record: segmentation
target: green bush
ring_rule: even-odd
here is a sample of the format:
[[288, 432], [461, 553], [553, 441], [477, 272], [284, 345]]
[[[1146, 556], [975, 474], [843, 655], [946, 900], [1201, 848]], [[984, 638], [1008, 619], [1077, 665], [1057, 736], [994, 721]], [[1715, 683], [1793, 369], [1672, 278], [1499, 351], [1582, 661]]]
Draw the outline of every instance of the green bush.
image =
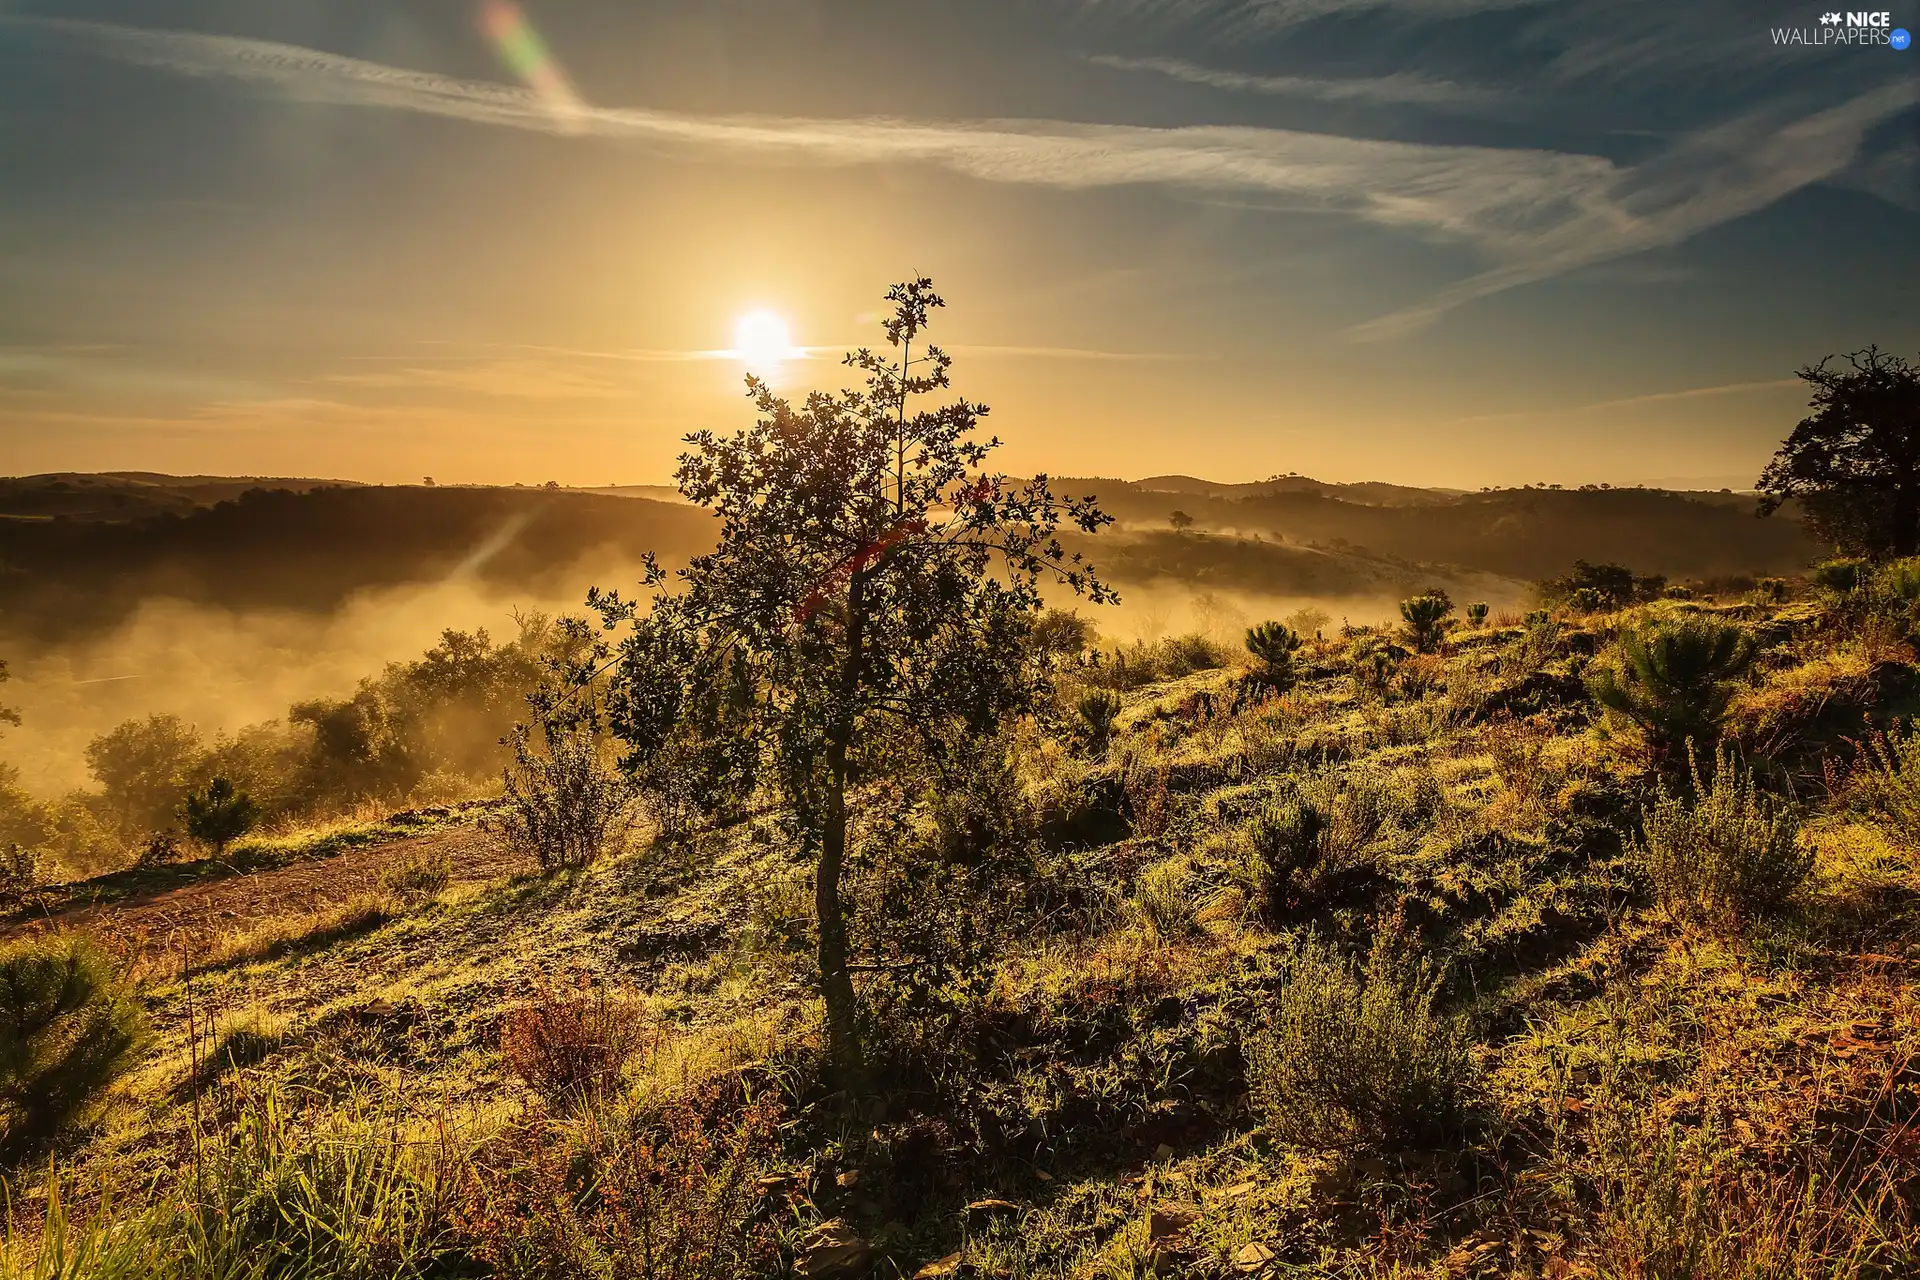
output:
[[1089, 751], [1096, 755], [1103, 754], [1109, 745], [1115, 722], [1122, 708], [1122, 702], [1118, 695], [1106, 689], [1094, 689], [1080, 698], [1076, 707], [1080, 720], [1080, 733]]
[[1300, 635], [1279, 622], [1269, 621], [1247, 630], [1245, 641], [1246, 650], [1260, 663], [1254, 677], [1266, 687], [1282, 692], [1291, 688], [1296, 681], [1295, 656], [1301, 645]]
[[1248, 827], [1248, 840], [1252, 853], [1251, 879], [1262, 915], [1271, 921], [1281, 919], [1293, 901], [1301, 877], [1320, 860], [1322, 838], [1328, 825], [1326, 817], [1310, 805], [1295, 800], [1269, 806], [1256, 815]]
[[1445, 636], [1446, 620], [1452, 609], [1451, 602], [1436, 592], [1405, 599], [1400, 606], [1401, 615], [1407, 626], [1408, 635], [1418, 652], [1429, 653], [1437, 650]]
[[1589, 681], [1589, 690], [1600, 704], [1639, 725], [1657, 755], [1673, 758], [1689, 741], [1709, 748], [1716, 741], [1734, 691], [1732, 681], [1749, 669], [1757, 648], [1753, 637], [1741, 628], [1703, 617], [1691, 616], [1677, 621], [1660, 622], [1623, 635], [1612, 666], [1603, 666]]
[[1811, 581], [1818, 586], [1834, 592], [1852, 592], [1861, 585], [1867, 565], [1865, 560], [1858, 558], [1840, 558], [1824, 562], [1814, 567], [1809, 574]]
[[41, 872], [40, 858], [35, 850], [16, 843], [0, 843], [0, 910], [16, 909], [30, 893], [40, 884]]
[[1799, 842], [1799, 822], [1789, 807], [1759, 792], [1750, 772], [1740, 772], [1730, 754], [1719, 758], [1710, 787], [1701, 780], [1696, 762], [1692, 774], [1694, 802], [1664, 790], [1645, 818], [1645, 837], [1637, 851], [1638, 861], [1668, 915], [1726, 932], [1737, 932], [1751, 919], [1779, 910], [1800, 887], [1812, 869], [1812, 852]]
[[1474, 602], [1468, 604], [1465, 611], [1466, 618], [1470, 626], [1476, 629], [1486, 626], [1490, 611], [1489, 605], [1484, 602]]
[[1273, 1135], [1288, 1144], [1319, 1150], [1418, 1145], [1455, 1128], [1463, 1112], [1470, 1081], [1465, 1038], [1458, 1024], [1434, 1011], [1437, 982], [1426, 969], [1397, 958], [1379, 943], [1364, 965], [1343, 957], [1326, 942], [1312, 937], [1293, 946], [1268, 1024], [1249, 1038], [1246, 1046], [1252, 1099]]
[[223, 856], [228, 843], [249, 833], [259, 821], [260, 809], [248, 794], [237, 790], [229, 779], [215, 776], [202, 792], [188, 794], [184, 806], [185, 825], [189, 836], [213, 848], [216, 857]]
[[20, 940], [0, 950], [0, 1145], [16, 1152], [54, 1138], [64, 1126], [82, 1117], [116, 1079], [131, 1067], [147, 1036], [143, 1011], [119, 980], [107, 955], [89, 941], [75, 935]]

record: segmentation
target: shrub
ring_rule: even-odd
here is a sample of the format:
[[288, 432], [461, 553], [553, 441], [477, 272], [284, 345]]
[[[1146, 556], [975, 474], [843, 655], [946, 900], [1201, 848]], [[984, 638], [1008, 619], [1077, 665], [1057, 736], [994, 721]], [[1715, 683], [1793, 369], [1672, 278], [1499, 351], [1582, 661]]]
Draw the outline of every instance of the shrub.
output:
[[237, 790], [229, 779], [215, 776], [202, 792], [188, 794], [184, 806], [185, 827], [191, 837], [213, 848], [215, 856], [223, 856], [228, 843], [250, 832], [260, 819], [260, 809], [248, 794]]
[[1245, 639], [1246, 649], [1260, 664], [1254, 675], [1258, 682], [1278, 692], [1286, 692], [1296, 682], [1295, 655], [1301, 644], [1300, 636], [1281, 623], [1268, 621], [1248, 630]]
[[1326, 942], [1312, 937], [1293, 946], [1268, 1024], [1248, 1041], [1249, 1082], [1255, 1104], [1275, 1137], [1294, 1145], [1319, 1150], [1410, 1145], [1432, 1138], [1452, 1127], [1461, 1115], [1468, 1084], [1467, 1045], [1458, 1025], [1433, 1011], [1437, 982], [1425, 968], [1398, 959], [1380, 942], [1364, 965], [1343, 957]]
[[1910, 604], [1920, 600], [1920, 557], [1909, 557], [1891, 561], [1884, 565], [1873, 575], [1871, 586], [1875, 593], [1892, 601]]
[[40, 858], [35, 850], [16, 843], [0, 844], [0, 909], [16, 909], [41, 881]]
[[1743, 629], [1702, 617], [1689, 617], [1676, 622], [1657, 623], [1623, 635], [1614, 667], [1604, 667], [1589, 680], [1589, 689], [1598, 703], [1640, 725], [1657, 756], [1667, 757], [1690, 741], [1707, 747], [1716, 742], [1733, 693], [1732, 681], [1750, 667], [1756, 650], [1754, 638]]
[[1870, 733], [1861, 746], [1848, 780], [1848, 800], [1855, 806], [1889, 820], [1894, 830], [1910, 839], [1920, 834], [1920, 731], [1902, 733], [1897, 723], [1891, 730]]
[[1430, 593], [1404, 600], [1400, 606], [1401, 615], [1406, 624], [1409, 637], [1418, 652], [1429, 653], [1436, 651], [1444, 638], [1447, 618], [1452, 608], [1451, 603], [1441, 595]]
[[1811, 581], [1819, 587], [1836, 592], [1847, 593], [1856, 590], [1862, 583], [1867, 564], [1865, 560], [1857, 558], [1840, 558], [1824, 562], [1814, 567], [1809, 574]]
[[1480, 629], [1486, 625], [1490, 611], [1489, 605], [1484, 602], [1475, 602], [1467, 605], [1465, 615], [1469, 625], [1475, 629]]
[[1081, 722], [1080, 731], [1089, 751], [1097, 755], [1105, 752], [1110, 742], [1114, 725], [1123, 705], [1119, 695], [1104, 689], [1094, 689], [1080, 698], [1076, 708]]
[[1271, 921], [1280, 919], [1291, 905], [1299, 877], [1314, 865], [1321, 857], [1321, 843], [1328, 819], [1312, 806], [1296, 800], [1269, 806], [1256, 815], [1248, 827], [1248, 840], [1253, 856], [1251, 878], [1262, 914]]
[[463, 1174], [456, 1221], [468, 1252], [494, 1275], [536, 1277], [584, 1276], [620, 1280], [725, 1280], [776, 1273], [779, 1263], [780, 1217], [764, 1213], [754, 1179], [778, 1157], [779, 1112], [765, 1099], [724, 1117], [710, 1092], [663, 1106], [602, 1110], [580, 1125], [561, 1125], [530, 1118], [511, 1126], [477, 1152]]
[[624, 842], [634, 823], [636, 793], [632, 781], [604, 764], [596, 735], [586, 727], [548, 727], [543, 733], [544, 749], [535, 749], [528, 729], [516, 725], [513, 741], [516, 763], [504, 772], [505, 805], [501, 814], [484, 824], [519, 854], [535, 859], [543, 871], [587, 866], [610, 848]]
[[1381, 638], [1376, 637], [1358, 645], [1355, 650], [1350, 671], [1357, 697], [1384, 699], [1391, 685], [1405, 651]]
[[533, 1002], [508, 1014], [501, 1031], [501, 1049], [510, 1070], [548, 1100], [560, 1106], [577, 1106], [604, 1095], [619, 1083], [623, 1066], [648, 1040], [636, 1006], [610, 996], [604, 988], [566, 993], [542, 986]]
[[1740, 773], [1730, 753], [1718, 759], [1710, 787], [1701, 781], [1696, 760], [1691, 774], [1696, 800], [1692, 803], [1664, 789], [1645, 819], [1645, 838], [1636, 853], [1663, 909], [1676, 920], [1689, 920], [1721, 931], [1738, 932], [1748, 920], [1780, 909], [1804, 882], [1812, 869], [1812, 851], [1799, 843], [1799, 823], [1790, 809], [1759, 792], [1750, 772]]
[[16, 1151], [56, 1136], [62, 1127], [82, 1116], [117, 1078], [131, 1067], [147, 1036], [143, 1011], [118, 978], [108, 957], [94, 943], [74, 935], [21, 940], [0, 949], [0, 1131], [0, 1144]]
[[423, 852], [400, 859], [389, 865], [382, 873], [380, 883], [383, 890], [401, 899], [414, 900], [432, 897], [442, 891], [451, 882], [452, 868], [450, 855], [443, 851], [439, 853]]

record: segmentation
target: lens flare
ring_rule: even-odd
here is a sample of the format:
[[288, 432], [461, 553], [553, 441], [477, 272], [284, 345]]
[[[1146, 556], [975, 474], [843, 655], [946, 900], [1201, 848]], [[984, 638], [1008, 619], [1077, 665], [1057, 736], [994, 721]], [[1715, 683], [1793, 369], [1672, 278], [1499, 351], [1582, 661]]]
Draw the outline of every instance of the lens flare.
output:
[[519, 6], [511, 0], [483, 0], [480, 13], [480, 26], [506, 67], [542, 100], [560, 124], [570, 129], [579, 128], [583, 113], [583, 104], [560, 65]]

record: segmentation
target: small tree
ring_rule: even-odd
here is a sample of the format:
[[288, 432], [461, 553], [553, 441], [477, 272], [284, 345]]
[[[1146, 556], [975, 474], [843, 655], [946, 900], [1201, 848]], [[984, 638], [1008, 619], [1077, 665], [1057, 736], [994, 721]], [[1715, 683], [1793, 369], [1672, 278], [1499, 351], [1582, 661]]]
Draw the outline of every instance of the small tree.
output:
[[1732, 681], [1749, 669], [1756, 651], [1754, 638], [1741, 628], [1698, 616], [1658, 624], [1623, 634], [1614, 667], [1603, 667], [1589, 679], [1589, 690], [1601, 705], [1634, 722], [1642, 729], [1657, 757], [1667, 762], [1690, 741], [1709, 750], [1717, 740], [1733, 691]]
[[1302, 642], [1298, 634], [1279, 622], [1268, 621], [1246, 631], [1245, 647], [1260, 665], [1253, 675], [1259, 683], [1278, 692], [1283, 692], [1291, 688], [1297, 679], [1295, 656]]
[[1431, 653], [1437, 651], [1444, 639], [1447, 618], [1452, 608], [1451, 603], [1440, 594], [1423, 594], [1401, 602], [1400, 613], [1407, 626], [1408, 635], [1418, 653]]
[[118, 980], [105, 953], [83, 937], [40, 937], [12, 943], [0, 951], [0, 1145], [13, 1155], [50, 1138], [94, 1103], [107, 1086], [130, 1067], [146, 1036], [146, 1022], [137, 1003]]
[[1169, 515], [1169, 523], [1176, 532], [1184, 532], [1195, 524], [1195, 519], [1183, 511], [1175, 510]]
[[202, 792], [188, 794], [184, 806], [185, 825], [189, 836], [212, 848], [216, 857], [224, 856], [228, 843], [245, 835], [255, 827], [260, 817], [259, 807], [246, 792], [238, 791], [228, 778], [221, 776], [212, 779]]
[[1489, 604], [1483, 602], [1474, 602], [1467, 605], [1465, 613], [1468, 624], [1476, 630], [1485, 626], [1490, 612]]
[[[9, 724], [17, 726], [21, 723], [21, 717], [19, 712], [16, 708], [0, 704], [0, 724]], [[0, 684], [6, 684], [11, 678], [6, 660], [0, 659]]]
[[1800, 422], [1767, 466], [1758, 483], [1760, 516], [1771, 515], [1791, 499], [1799, 501], [1807, 528], [1845, 553], [1879, 558], [1920, 554], [1920, 367], [1871, 346], [1846, 356], [1846, 367], [1834, 367], [1834, 356], [1798, 370], [1798, 376], [1811, 387], [1810, 414]]
[[[632, 626], [618, 650], [611, 695], [613, 726], [629, 747], [628, 764], [643, 770], [680, 737], [708, 737], [706, 707], [730, 705], [736, 718], [732, 738], [760, 752], [799, 852], [814, 864], [818, 975], [834, 1071], [851, 1088], [864, 1076], [842, 883], [848, 852], [850, 785], [906, 743], [936, 762], [995, 732], [1005, 717], [1031, 709], [1048, 690], [1047, 664], [1033, 662], [1030, 637], [1046, 579], [1103, 603], [1117, 598], [1056, 537], [1063, 522], [1090, 533], [1111, 522], [1090, 499], [1061, 502], [1042, 475], [1021, 486], [980, 468], [997, 441], [972, 438], [986, 408], [963, 401], [913, 412], [913, 398], [948, 388], [950, 359], [936, 347], [913, 351], [940, 299], [925, 278], [893, 287], [885, 335], [896, 356], [860, 351], [846, 361], [866, 376], [865, 388], [790, 403], [750, 376], [759, 421], [728, 439], [704, 430], [690, 437], [676, 477], [682, 494], [719, 515], [718, 545], [672, 578], [649, 559], [650, 610], [597, 592], [591, 599], [609, 627]], [[736, 669], [749, 696], [729, 703], [713, 696]]]

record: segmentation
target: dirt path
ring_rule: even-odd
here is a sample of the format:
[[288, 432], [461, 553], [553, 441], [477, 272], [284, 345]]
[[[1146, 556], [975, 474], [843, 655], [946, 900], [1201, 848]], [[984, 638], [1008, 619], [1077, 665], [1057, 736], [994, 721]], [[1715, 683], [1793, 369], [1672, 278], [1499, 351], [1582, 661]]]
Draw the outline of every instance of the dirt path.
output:
[[414, 857], [448, 857], [454, 883], [490, 880], [534, 868], [532, 863], [510, 852], [491, 836], [470, 825], [460, 824], [274, 869], [224, 877], [109, 904], [79, 907], [0, 929], [0, 937], [55, 928], [84, 930], [132, 959], [153, 963], [166, 955], [199, 954], [225, 934], [243, 932], [258, 921], [320, 912], [381, 889], [382, 876], [391, 865]]

